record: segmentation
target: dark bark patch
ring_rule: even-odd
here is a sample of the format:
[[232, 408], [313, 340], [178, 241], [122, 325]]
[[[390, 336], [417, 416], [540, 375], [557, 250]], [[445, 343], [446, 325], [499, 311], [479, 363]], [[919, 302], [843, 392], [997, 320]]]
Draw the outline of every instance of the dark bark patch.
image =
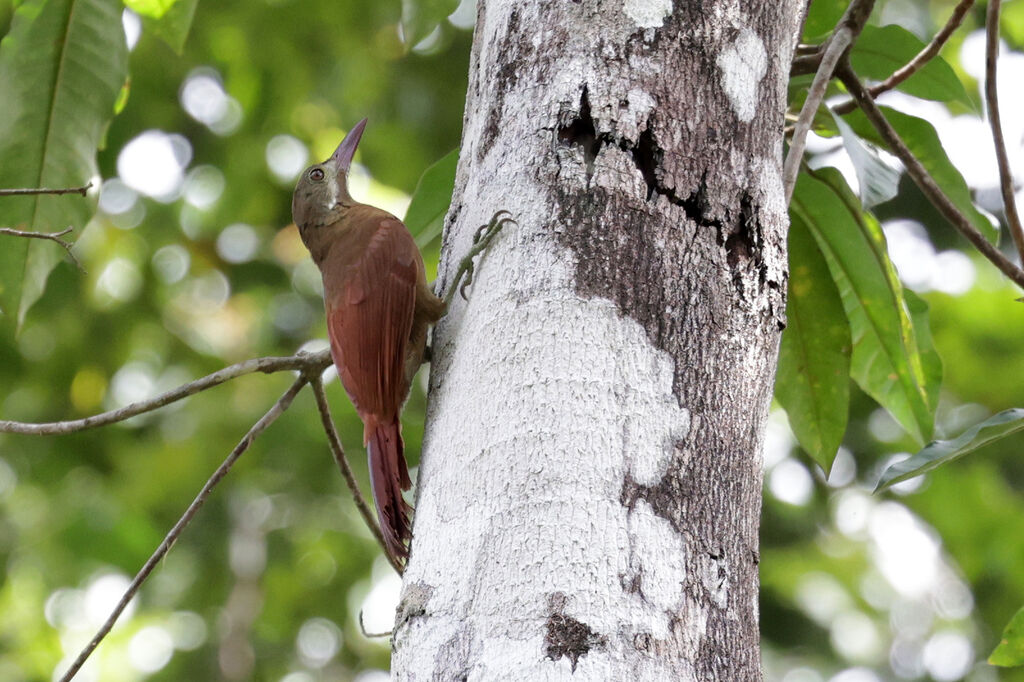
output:
[[656, 484], [648, 486], [640, 484], [627, 474], [620, 492], [620, 503], [630, 511], [635, 507], [637, 500], [642, 499], [646, 500], [655, 514], [671, 523], [676, 532], [683, 532], [684, 528], [682, 511], [684, 500], [696, 491], [690, 490], [685, 480], [680, 475], [680, 468], [675, 459], [665, 474]]
[[585, 655], [593, 648], [604, 648], [607, 643], [607, 638], [596, 633], [586, 624], [563, 613], [567, 600], [565, 593], [555, 592], [548, 596], [549, 614], [546, 625], [545, 644], [547, 658], [555, 662], [565, 656], [570, 660], [572, 672], [575, 672], [579, 658]]
[[471, 660], [473, 634], [471, 629], [465, 622], [448, 641], [442, 645], [437, 652], [434, 659], [434, 672], [432, 676], [432, 682], [447, 682], [451, 680], [455, 682], [464, 682], [468, 679], [472, 665]]
[[[628, 154], [642, 177], [647, 188], [645, 200], [650, 201], [657, 195], [665, 197], [672, 204], [683, 208], [688, 218], [700, 226], [722, 229], [721, 220], [710, 216], [710, 209], [707, 203], [706, 173], [697, 189], [685, 197], [679, 196], [675, 188], [664, 184], [663, 169], [664, 150], [658, 143], [655, 135], [653, 114], [648, 120], [635, 141], [607, 131], [598, 131], [592, 112], [588, 94], [588, 86], [583, 85], [578, 111], [560, 115], [561, 122], [556, 131], [558, 143], [564, 146], [580, 146], [583, 152], [588, 186], [592, 178], [596, 161], [603, 145], [615, 146]], [[628, 107], [628, 100], [624, 98], [620, 101]]]
[[519, 29], [520, 17], [518, 9], [513, 9], [509, 16], [507, 28], [498, 51], [500, 64], [492, 82], [495, 94], [488, 112], [484, 130], [481, 136], [476, 159], [481, 160], [486, 156], [500, 133], [500, 125], [503, 114], [506, 97], [519, 81], [519, 74], [525, 60], [521, 59], [524, 51], [532, 49], [530, 44], [517, 39], [520, 35]]

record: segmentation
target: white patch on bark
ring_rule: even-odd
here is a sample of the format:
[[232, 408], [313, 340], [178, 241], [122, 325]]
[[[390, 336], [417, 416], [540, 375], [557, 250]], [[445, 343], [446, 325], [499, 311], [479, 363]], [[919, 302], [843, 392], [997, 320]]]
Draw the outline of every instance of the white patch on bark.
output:
[[635, 597], [653, 610], [653, 619], [649, 621], [652, 626], [651, 633], [655, 638], [663, 639], [669, 636], [669, 615], [675, 612], [683, 595], [683, 581], [686, 575], [685, 564], [685, 546], [681, 536], [676, 532], [669, 521], [657, 515], [646, 500], [639, 499], [629, 514], [630, 555], [629, 560], [630, 568], [637, 580]]
[[762, 40], [751, 30], [743, 29], [735, 42], [718, 55], [717, 64], [722, 73], [722, 86], [738, 118], [743, 122], [748, 123], [754, 118], [759, 101], [758, 84], [767, 72], [767, 54]]
[[623, 12], [641, 28], [659, 28], [663, 25], [664, 19], [672, 13], [672, 0], [624, 0]]
[[[630, 510], [620, 500], [627, 474], [641, 484], [654, 485], [664, 474], [676, 445], [687, 437], [691, 418], [673, 393], [674, 362], [668, 354], [652, 346], [643, 328], [604, 298], [580, 299], [574, 291], [575, 254], [558, 247], [548, 231], [509, 227], [496, 241], [477, 268], [468, 306], [456, 306], [440, 360], [445, 363], [445, 380], [432, 394], [414, 531], [431, 541], [416, 543], [404, 582], [433, 586], [426, 617], [412, 620], [417, 646], [403, 647], [400, 629], [395, 657], [424, 656], [423, 660], [402, 660], [397, 670], [422, 671], [424, 680], [434, 668], [433, 656], [464, 622], [483, 651], [469, 679], [549, 679], [554, 670], [570, 670], [567, 660], [549, 661], [542, 646], [550, 593], [563, 592], [567, 599], [566, 613], [607, 638], [607, 645], [593, 648], [577, 661], [577, 673], [604, 670], [606, 679], [656, 678], [655, 660], [636, 651], [633, 636], [669, 637], [670, 619], [682, 605], [685, 549], [684, 539], [641, 498]], [[494, 201], [527, 209], [517, 216], [521, 226], [541, 226], [549, 212], [537, 198], [494, 196]], [[558, 562], [561, 568], [508, 560], [519, 554]], [[496, 310], [514, 311], [515, 320], [493, 314]], [[535, 624], [509, 623], [508, 613]], [[505, 545], [517, 537], [520, 549]]]

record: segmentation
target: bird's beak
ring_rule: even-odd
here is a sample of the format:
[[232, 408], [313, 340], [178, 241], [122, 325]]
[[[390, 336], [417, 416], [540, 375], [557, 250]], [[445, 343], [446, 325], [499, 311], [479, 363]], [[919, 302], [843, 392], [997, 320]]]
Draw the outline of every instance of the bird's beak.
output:
[[368, 119], [364, 118], [353, 127], [339, 145], [330, 159], [335, 162], [339, 170], [347, 172], [350, 168], [353, 157], [366, 125]]

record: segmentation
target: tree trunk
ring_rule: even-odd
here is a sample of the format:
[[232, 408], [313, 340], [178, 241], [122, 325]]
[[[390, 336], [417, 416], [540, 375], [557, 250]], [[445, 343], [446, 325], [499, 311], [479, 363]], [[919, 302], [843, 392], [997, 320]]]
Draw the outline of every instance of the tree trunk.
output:
[[786, 86], [800, 1], [735, 2], [480, 0], [457, 184], [445, 236], [441, 281], [450, 276], [477, 228], [499, 209], [509, 209], [520, 223], [502, 232], [478, 265], [468, 304], [458, 302], [435, 331], [429, 408], [417, 497], [413, 546], [396, 623], [392, 670], [402, 680], [755, 680], [761, 678], [758, 642], [758, 524], [761, 488], [760, 453], [785, 308], [787, 219], [781, 180], [782, 128]]

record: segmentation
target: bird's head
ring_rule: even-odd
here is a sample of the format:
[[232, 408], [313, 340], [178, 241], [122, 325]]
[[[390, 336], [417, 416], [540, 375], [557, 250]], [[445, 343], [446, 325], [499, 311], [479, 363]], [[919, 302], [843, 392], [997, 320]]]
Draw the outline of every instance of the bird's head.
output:
[[292, 209], [293, 219], [300, 230], [326, 225], [336, 220], [342, 208], [353, 203], [348, 191], [347, 180], [353, 157], [367, 122], [364, 118], [352, 128], [331, 156], [325, 161], [308, 167], [300, 176], [293, 194]]

